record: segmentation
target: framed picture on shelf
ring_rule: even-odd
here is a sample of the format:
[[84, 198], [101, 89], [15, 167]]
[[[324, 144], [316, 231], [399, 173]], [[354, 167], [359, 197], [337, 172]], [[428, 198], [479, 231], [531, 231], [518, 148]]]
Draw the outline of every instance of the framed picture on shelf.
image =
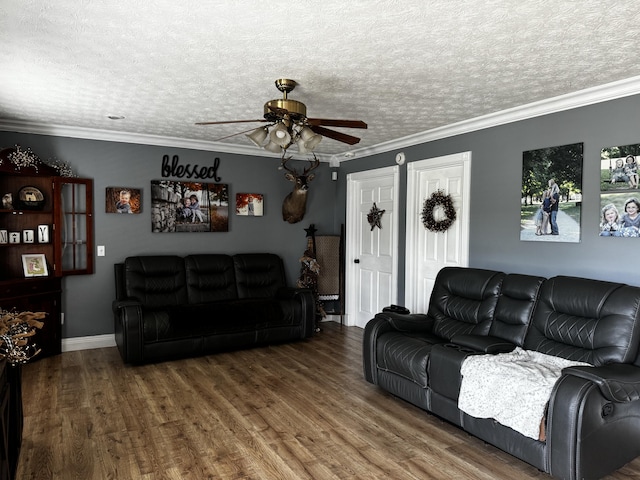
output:
[[46, 258], [44, 254], [23, 254], [22, 259], [23, 269], [25, 277], [35, 277], [48, 276], [48, 271], [47, 267]]

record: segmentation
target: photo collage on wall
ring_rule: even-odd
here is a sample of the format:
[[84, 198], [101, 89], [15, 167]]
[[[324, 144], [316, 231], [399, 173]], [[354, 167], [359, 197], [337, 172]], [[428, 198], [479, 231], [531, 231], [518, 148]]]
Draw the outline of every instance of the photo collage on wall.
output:
[[525, 241], [580, 243], [581, 224], [583, 157], [583, 142], [569, 145], [545, 148], [523, 152], [523, 167], [522, 171], [520, 240]]
[[229, 190], [227, 184], [202, 183], [160, 180], [151, 182], [151, 197], [152, 231], [160, 233], [179, 232], [229, 232]]
[[640, 196], [638, 170], [638, 161], [640, 161], [640, 143], [631, 145], [607, 147], [601, 150], [600, 167], [600, 204], [599, 235], [609, 237], [640, 237]]

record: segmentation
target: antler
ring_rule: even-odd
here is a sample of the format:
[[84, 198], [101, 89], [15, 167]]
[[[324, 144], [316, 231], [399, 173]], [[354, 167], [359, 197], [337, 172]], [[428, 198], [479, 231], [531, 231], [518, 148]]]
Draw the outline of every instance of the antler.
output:
[[292, 174], [297, 174], [297, 171], [296, 173], [295, 169], [288, 168], [286, 164], [290, 159], [291, 161], [292, 156], [286, 157], [284, 151], [282, 156], [281, 163], [281, 168], [286, 170], [287, 171]]
[[[306, 176], [310, 172], [319, 166], [320, 161], [314, 153], [312, 153], [314, 160], [309, 160], [310, 164], [307, 169], [306, 167], [301, 175], [302, 176]], [[292, 156], [286, 157], [284, 153], [283, 153], [281, 161], [281, 168], [284, 169], [290, 173], [298, 176], [297, 170], [291, 168], [286, 165], [288, 161], [292, 159]]]
[[301, 175], [306, 175], [314, 169], [318, 167], [320, 162], [320, 161], [315, 154], [316, 153], [312, 153], [314, 159], [313, 161], [309, 160], [311, 164], [308, 168], [305, 168], [303, 174]]

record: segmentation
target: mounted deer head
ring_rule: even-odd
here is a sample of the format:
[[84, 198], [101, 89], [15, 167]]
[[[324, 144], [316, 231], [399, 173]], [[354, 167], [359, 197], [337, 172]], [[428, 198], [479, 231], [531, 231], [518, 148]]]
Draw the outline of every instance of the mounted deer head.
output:
[[310, 173], [313, 169], [317, 168], [320, 162], [314, 154], [314, 160], [309, 160], [310, 164], [300, 175], [295, 169], [288, 168], [286, 164], [292, 157], [285, 158], [283, 155], [281, 167], [287, 171], [285, 178], [294, 183], [293, 191], [287, 195], [283, 202], [282, 209], [283, 220], [293, 224], [299, 222], [303, 219], [306, 209], [306, 205], [309, 182], [313, 179], [315, 175]]

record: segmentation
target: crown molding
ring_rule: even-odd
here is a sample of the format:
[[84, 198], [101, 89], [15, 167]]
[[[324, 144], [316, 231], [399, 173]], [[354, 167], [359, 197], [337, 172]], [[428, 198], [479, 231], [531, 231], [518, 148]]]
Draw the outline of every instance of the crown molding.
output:
[[638, 94], [640, 93], [640, 76], [636, 76], [603, 85], [582, 90], [505, 110], [403, 137], [395, 140], [378, 144], [371, 147], [351, 150], [342, 154], [333, 155], [332, 161], [341, 163], [356, 158], [360, 158], [401, 149], [450, 137], [510, 123], [586, 106]]
[[[351, 150], [341, 154], [316, 154], [321, 161], [330, 163], [332, 167], [355, 158], [366, 157], [471, 132], [603, 102], [638, 94], [640, 93], [640, 75], [599, 86], [551, 98], [414, 134], [365, 148]], [[14, 121], [0, 119], [0, 131], [4, 131], [85, 139], [191, 149], [260, 157], [280, 158], [280, 156], [252, 146], [234, 145], [208, 141], [95, 129]]]
[[[245, 146], [228, 144], [217, 142], [144, 134], [138, 134], [126, 132], [46, 124], [0, 119], [0, 131], [9, 131], [23, 133], [104, 141], [190, 149], [242, 155], [275, 158], [280, 158], [281, 156], [249, 145]], [[322, 161], [329, 162], [330, 155], [322, 154], [315, 154]]]

